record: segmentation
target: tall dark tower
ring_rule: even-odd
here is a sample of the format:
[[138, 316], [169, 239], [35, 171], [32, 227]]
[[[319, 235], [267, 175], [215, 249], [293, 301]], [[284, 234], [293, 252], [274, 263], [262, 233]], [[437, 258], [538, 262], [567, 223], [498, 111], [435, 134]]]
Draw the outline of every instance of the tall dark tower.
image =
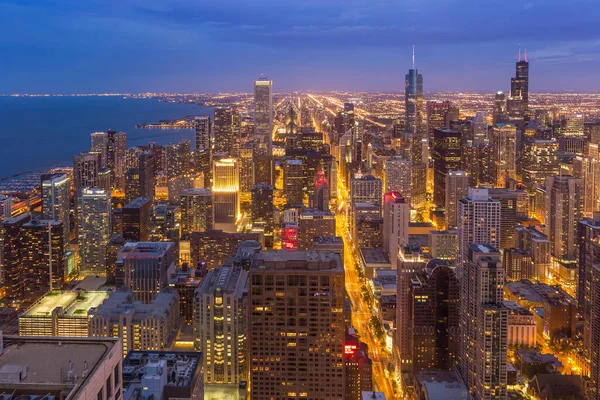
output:
[[414, 45], [413, 48], [413, 62], [412, 67], [405, 76], [405, 104], [406, 126], [406, 132], [415, 134], [422, 133], [424, 126], [424, 113], [423, 109], [424, 104], [423, 99], [423, 78], [421, 74], [419, 74], [414, 62]]
[[516, 73], [515, 77], [511, 79], [511, 97], [521, 97], [523, 104], [524, 110], [527, 111], [528, 109], [528, 91], [529, 69], [529, 62], [528, 64], [526, 49], [525, 50], [523, 59], [521, 59], [521, 51], [519, 47], [518, 59], [516, 65]]

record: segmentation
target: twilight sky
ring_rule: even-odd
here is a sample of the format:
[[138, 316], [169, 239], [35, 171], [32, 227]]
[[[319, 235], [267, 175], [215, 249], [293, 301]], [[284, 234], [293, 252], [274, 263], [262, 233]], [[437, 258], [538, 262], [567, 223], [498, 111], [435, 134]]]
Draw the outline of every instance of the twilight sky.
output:
[[0, 93], [57, 93], [174, 91], [185, 92], [251, 91], [253, 79], [263, 73], [273, 79], [275, 91], [294, 90], [334, 90], [403, 91], [403, 76], [411, 63], [411, 45], [416, 44], [417, 66], [424, 76], [425, 90], [476, 91], [508, 90], [519, 44], [527, 48], [530, 65], [530, 91], [600, 90], [600, 3], [596, 0], [200, 0], [0, 0]]

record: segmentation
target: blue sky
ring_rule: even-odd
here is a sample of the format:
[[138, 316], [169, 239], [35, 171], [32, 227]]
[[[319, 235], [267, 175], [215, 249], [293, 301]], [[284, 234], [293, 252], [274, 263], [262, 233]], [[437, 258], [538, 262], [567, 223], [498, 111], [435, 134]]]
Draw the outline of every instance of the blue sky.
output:
[[600, 90], [599, 68], [600, 54], [600, 2], [592, 0], [278, 0], [0, 0], [0, 93], [34, 93], [178, 91], [187, 92], [250, 91], [253, 79], [262, 73], [274, 79], [275, 90], [334, 90], [403, 91], [403, 74], [411, 64], [411, 44], [416, 46], [417, 66], [424, 76], [425, 90], [478, 91], [508, 90], [519, 44], [527, 48], [531, 74], [530, 87], [532, 91]]

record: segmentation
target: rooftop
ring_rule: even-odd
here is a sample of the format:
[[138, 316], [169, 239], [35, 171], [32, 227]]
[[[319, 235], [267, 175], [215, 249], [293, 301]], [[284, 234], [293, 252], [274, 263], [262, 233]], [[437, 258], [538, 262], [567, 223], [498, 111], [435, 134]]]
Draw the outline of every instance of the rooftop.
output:
[[333, 271], [343, 271], [343, 262], [340, 257], [339, 253], [325, 250], [289, 251], [281, 251], [270, 250], [260, 252], [258, 259], [258, 268], [262, 269], [266, 268], [271, 269], [294, 270], [310, 270]]
[[207, 276], [202, 281], [196, 292], [197, 295], [202, 295], [206, 294], [213, 295], [216, 290], [219, 289], [225, 293], [233, 294], [238, 297], [241, 297], [248, 287], [248, 272], [241, 267], [235, 267], [231, 265], [225, 265], [209, 272]]
[[87, 317], [88, 311], [100, 305], [109, 297], [109, 293], [104, 291], [92, 291], [88, 292], [84, 291], [54, 291], [45, 295], [30, 307], [21, 317], [31, 317], [50, 316], [54, 310], [60, 307], [66, 316]]
[[464, 384], [453, 371], [448, 371], [436, 370], [434, 371], [419, 371], [415, 373], [415, 379], [423, 389], [425, 397], [429, 400], [466, 400], [470, 398], [468, 390]]
[[339, 244], [343, 245], [343, 238], [339, 236], [319, 236], [313, 238], [313, 243], [316, 244]]
[[125, 209], [132, 208], [140, 208], [144, 205], [152, 202], [152, 198], [145, 198], [141, 197], [133, 200], [131, 202], [124, 206]]
[[387, 253], [381, 248], [362, 248], [359, 250], [362, 258], [366, 264], [390, 264], [391, 262], [389, 257]]
[[135, 319], [142, 319], [148, 317], [161, 318], [167, 315], [171, 308], [174, 301], [178, 300], [178, 294], [174, 291], [165, 290], [157, 294], [150, 303], [145, 304], [140, 301], [133, 301], [133, 295], [130, 289], [123, 288], [115, 292], [111, 293], [109, 297], [100, 305], [89, 313], [93, 316], [100, 315], [108, 319], [112, 318], [117, 319], [120, 315], [135, 312]]
[[155, 365], [160, 361], [165, 361], [167, 368], [167, 387], [189, 387], [194, 384], [194, 380], [197, 376], [197, 370], [202, 368], [202, 353], [198, 352], [136, 351], [130, 351], [123, 362], [122, 370], [124, 387], [133, 384], [141, 382], [141, 378], [146, 372], [146, 368]]

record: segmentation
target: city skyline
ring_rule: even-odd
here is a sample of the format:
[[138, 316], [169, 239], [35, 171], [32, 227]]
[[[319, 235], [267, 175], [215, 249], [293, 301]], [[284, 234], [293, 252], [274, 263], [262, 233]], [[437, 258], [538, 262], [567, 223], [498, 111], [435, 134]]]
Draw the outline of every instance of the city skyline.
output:
[[171, 2], [126, 0], [115, 4], [92, 2], [76, 5], [70, 1], [46, 0], [27, 4], [10, 1], [0, 2], [0, 21], [5, 31], [0, 46], [5, 57], [0, 73], [11, 78], [0, 84], [0, 93], [158, 92], [210, 92], [251, 91], [250, 82], [262, 73], [275, 81], [274, 91], [305, 90], [330, 90], [379, 91], [392, 87], [401, 92], [403, 72], [411, 65], [411, 44], [416, 46], [416, 66], [427, 79], [424, 91], [510, 91], [504, 76], [511, 73], [519, 46], [527, 47], [529, 60], [535, 64], [531, 92], [600, 89], [589, 85], [595, 73], [593, 66], [599, 55], [597, 24], [599, 17], [590, 0], [577, 0], [567, 8], [559, 1], [513, 4], [498, 3], [485, 9], [476, 8], [472, 1], [445, 2], [433, 1], [407, 4], [384, 1], [312, 1], [284, 4], [263, 0], [250, 5], [240, 2], [213, 4], [180, 0]]

